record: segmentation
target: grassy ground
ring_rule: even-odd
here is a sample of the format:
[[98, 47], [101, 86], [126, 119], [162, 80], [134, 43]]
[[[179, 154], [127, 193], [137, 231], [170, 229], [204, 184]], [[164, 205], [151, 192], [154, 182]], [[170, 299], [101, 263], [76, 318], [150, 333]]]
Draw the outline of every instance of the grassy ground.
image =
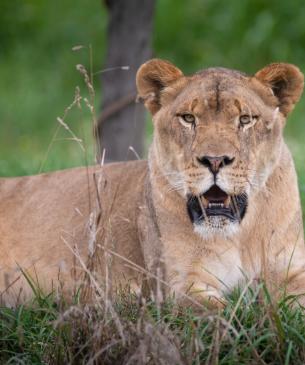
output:
[[103, 299], [97, 298], [95, 307], [82, 306], [76, 302], [71, 306], [54, 300], [52, 296], [45, 296], [38, 294], [29, 307], [20, 306], [16, 309], [0, 308], [0, 364], [158, 364], [162, 365], [187, 364], [235, 365], [248, 364], [300, 365], [305, 363], [305, 309], [293, 305], [294, 298], [283, 299], [277, 304], [272, 304], [263, 284], [244, 292], [237, 291], [228, 298], [228, 304], [224, 311], [201, 309], [197, 311], [179, 307], [172, 302], [160, 304], [142, 301], [127, 292], [121, 293], [116, 301], [106, 303]]

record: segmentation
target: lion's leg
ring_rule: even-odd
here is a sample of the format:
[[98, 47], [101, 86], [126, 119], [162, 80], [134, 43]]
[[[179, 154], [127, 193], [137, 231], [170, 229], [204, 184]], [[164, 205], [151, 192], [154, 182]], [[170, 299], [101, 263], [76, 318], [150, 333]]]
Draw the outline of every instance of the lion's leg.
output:
[[194, 271], [182, 273], [181, 270], [175, 270], [173, 271], [168, 271], [168, 283], [170, 292], [177, 300], [179, 304], [191, 306], [198, 306], [202, 305], [210, 307], [216, 307], [223, 308], [226, 302], [220, 287], [221, 286], [217, 279], [211, 274], [204, 272]]
[[187, 245], [175, 241], [171, 244], [168, 240], [167, 245], [168, 249], [164, 257], [166, 277], [171, 292], [183, 302], [189, 297], [202, 304], [213, 304], [217, 306], [223, 306], [226, 302], [224, 295], [237, 285], [244, 277], [241, 269], [242, 265], [238, 249], [237, 247], [231, 244], [224, 247], [223, 242], [221, 248], [218, 253], [217, 249], [221, 245], [213, 244], [213, 250], [209, 247], [204, 247], [200, 241], [192, 252]]
[[284, 287], [286, 295], [295, 295], [296, 297], [296, 302], [300, 303], [301, 305], [305, 306], [305, 267], [304, 267], [297, 269], [293, 270], [289, 270], [287, 277], [286, 275], [286, 279], [284, 282]]
[[305, 305], [305, 248], [304, 243], [302, 235], [297, 242], [293, 245], [286, 245], [285, 249], [281, 251], [280, 255], [274, 255], [277, 257], [271, 266], [275, 267], [278, 274], [279, 279], [279, 285], [284, 291], [286, 295], [294, 295], [299, 296], [297, 301]]

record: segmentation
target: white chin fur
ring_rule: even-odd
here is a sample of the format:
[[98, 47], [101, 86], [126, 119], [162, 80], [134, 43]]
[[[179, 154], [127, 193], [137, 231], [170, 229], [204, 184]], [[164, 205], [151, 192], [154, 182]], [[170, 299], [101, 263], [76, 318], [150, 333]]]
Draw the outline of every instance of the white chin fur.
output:
[[224, 223], [222, 217], [209, 217], [209, 221], [208, 223], [204, 221], [202, 223], [198, 224], [194, 224], [194, 229], [195, 233], [199, 235], [201, 238], [205, 239], [209, 239], [213, 237], [214, 236], [221, 236], [225, 238], [228, 238], [234, 235], [238, 232], [239, 228], [239, 223], [237, 222], [232, 222], [228, 221], [228, 223]]

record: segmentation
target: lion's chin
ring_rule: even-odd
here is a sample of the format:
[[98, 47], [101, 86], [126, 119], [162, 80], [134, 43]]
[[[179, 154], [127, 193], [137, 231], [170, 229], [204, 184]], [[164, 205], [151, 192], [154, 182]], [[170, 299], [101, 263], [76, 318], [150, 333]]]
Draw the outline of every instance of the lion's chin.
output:
[[210, 217], [206, 220], [199, 222], [193, 224], [195, 233], [199, 235], [202, 239], [209, 239], [218, 236], [222, 237], [227, 238], [231, 237], [238, 233], [240, 225], [238, 221], [233, 222], [230, 220], [223, 217], [213, 216], [215, 217]]

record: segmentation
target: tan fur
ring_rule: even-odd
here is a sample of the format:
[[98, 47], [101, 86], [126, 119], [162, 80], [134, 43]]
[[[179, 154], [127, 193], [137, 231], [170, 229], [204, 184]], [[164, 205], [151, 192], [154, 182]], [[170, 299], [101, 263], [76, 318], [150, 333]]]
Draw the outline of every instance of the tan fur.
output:
[[[294, 165], [282, 135], [286, 117], [300, 97], [303, 89], [303, 76], [296, 66], [285, 64], [271, 64], [251, 77], [236, 71], [218, 68], [207, 69], [188, 77], [169, 62], [155, 59], [143, 64], [137, 74], [137, 84], [140, 97], [153, 115], [154, 138], [147, 161], [112, 164], [100, 168], [76, 169], [36, 176], [0, 180], [1, 214], [0, 231], [1, 259], [0, 283], [3, 301], [11, 303], [18, 298], [29, 297], [30, 290], [20, 272], [20, 267], [39, 279], [39, 283], [46, 290], [57, 289], [60, 281], [64, 283], [64, 290], [69, 294], [80, 282], [82, 269], [69, 247], [76, 247], [83, 262], [87, 264], [91, 254], [101, 256], [94, 268], [104, 276], [110, 275], [114, 285], [129, 282], [134, 289], [141, 285], [143, 269], [150, 272], [152, 278], [160, 275], [168, 290], [181, 297], [186, 292], [200, 302], [210, 299], [223, 301], [224, 295], [238, 285], [264, 278], [275, 294], [285, 286], [289, 293], [301, 294], [305, 291], [305, 257], [301, 208]], [[202, 224], [192, 224], [187, 212], [187, 196], [200, 196], [215, 183], [229, 195], [248, 194], [248, 207], [243, 219], [238, 224], [222, 217], [207, 217]], [[201, 156], [229, 156], [233, 163], [220, 169], [215, 180], [210, 170], [199, 162]], [[188, 125], [181, 117], [185, 113], [196, 117], [196, 125]], [[239, 121], [240, 115], [249, 115], [252, 123], [242, 126]], [[105, 252], [112, 258], [105, 260]]]

